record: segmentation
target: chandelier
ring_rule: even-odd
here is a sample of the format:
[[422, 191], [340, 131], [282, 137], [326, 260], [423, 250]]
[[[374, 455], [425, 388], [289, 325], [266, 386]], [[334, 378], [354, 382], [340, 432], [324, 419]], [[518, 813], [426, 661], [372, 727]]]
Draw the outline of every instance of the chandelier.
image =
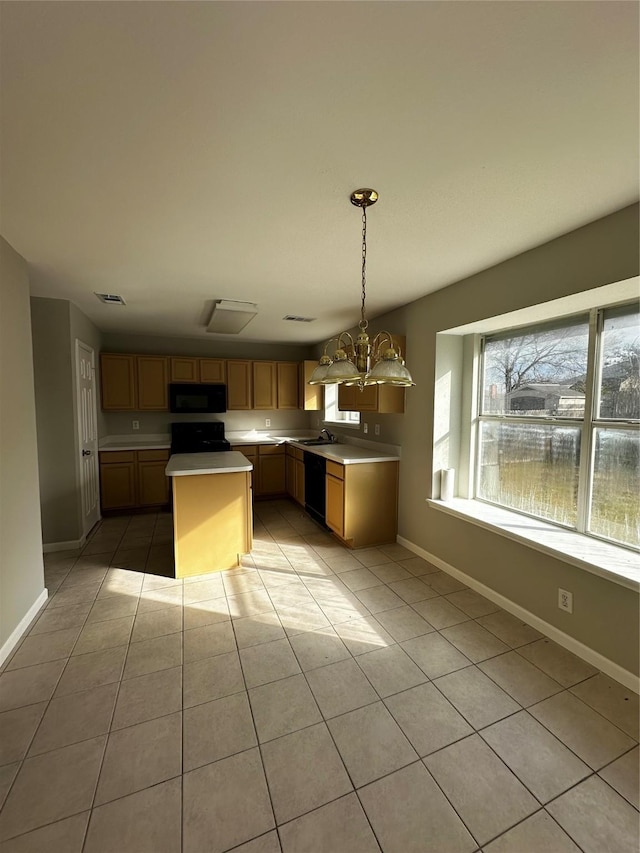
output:
[[[380, 331], [371, 342], [367, 330], [368, 324], [365, 311], [366, 289], [366, 215], [367, 207], [376, 203], [378, 194], [376, 190], [365, 188], [353, 191], [350, 198], [352, 204], [362, 209], [362, 275], [361, 318], [359, 322], [359, 332], [355, 341], [349, 332], [343, 332], [326, 342], [323, 354], [309, 380], [309, 385], [327, 385], [334, 384], [357, 385], [362, 392], [367, 385], [382, 384], [404, 387], [415, 385], [399, 350], [389, 332]], [[335, 344], [333, 355], [329, 356], [327, 350], [331, 344]]]

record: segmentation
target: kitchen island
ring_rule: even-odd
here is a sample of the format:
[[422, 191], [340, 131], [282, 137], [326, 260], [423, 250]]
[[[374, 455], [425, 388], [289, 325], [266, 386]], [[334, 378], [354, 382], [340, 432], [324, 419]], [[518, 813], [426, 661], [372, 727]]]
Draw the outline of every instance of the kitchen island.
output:
[[251, 463], [238, 451], [224, 452], [176, 454], [171, 456], [164, 473], [172, 480], [175, 577], [179, 578], [219, 571], [239, 566], [241, 555], [250, 551], [252, 547]]

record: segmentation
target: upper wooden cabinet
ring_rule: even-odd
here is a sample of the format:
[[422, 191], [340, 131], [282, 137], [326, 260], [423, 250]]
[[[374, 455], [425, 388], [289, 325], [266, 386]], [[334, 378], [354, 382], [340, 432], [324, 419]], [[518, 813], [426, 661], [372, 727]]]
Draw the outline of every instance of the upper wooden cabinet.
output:
[[299, 408], [309, 411], [315, 411], [323, 409], [323, 387], [318, 385], [311, 386], [307, 383], [318, 364], [317, 361], [304, 360], [299, 366]]
[[[374, 385], [365, 387], [362, 391], [356, 386], [348, 386], [340, 385], [338, 391], [338, 410], [343, 411], [351, 411], [385, 413], [404, 413], [405, 388], [397, 387], [389, 385]], [[403, 357], [405, 357], [405, 336], [392, 335], [394, 343], [399, 347]]]
[[224, 359], [218, 359], [202, 358], [198, 359], [199, 375], [199, 381], [203, 383], [226, 383], [226, 363]]
[[103, 353], [100, 357], [100, 368], [102, 409], [108, 411], [132, 411], [137, 409], [136, 355], [108, 354]]
[[186, 357], [171, 357], [171, 382], [182, 383], [226, 383], [225, 359]]
[[168, 392], [169, 358], [160, 356], [136, 356], [138, 393], [138, 410], [143, 411], [147, 410], [164, 411], [168, 410]]
[[278, 362], [276, 366], [277, 370], [277, 409], [298, 409], [298, 384], [299, 366], [297, 362]]
[[253, 407], [253, 385], [252, 362], [243, 360], [228, 360], [226, 364], [227, 368], [227, 410], [251, 410]]
[[171, 382], [180, 383], [194, 383], [199, 381], [198, 359], [186, 357], [171, 357], [170, 361], [171, 365]]
[[252, 363], [253, 377], [253, 408], [259, 410], [273, 410], [277, 408], [277, 376], [276, 363], [267, 361], [255, 361]]

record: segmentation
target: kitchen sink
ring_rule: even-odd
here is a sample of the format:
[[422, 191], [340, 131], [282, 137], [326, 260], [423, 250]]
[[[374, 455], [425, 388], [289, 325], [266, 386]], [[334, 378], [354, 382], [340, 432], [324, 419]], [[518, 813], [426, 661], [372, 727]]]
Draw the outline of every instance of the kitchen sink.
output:
[[327, 439], [308, 439], [304, 440], [300, 440], [297, 442], [306, 446], [311, 446], [328, 445], [335, 444], [338, 442], [332, 442]]

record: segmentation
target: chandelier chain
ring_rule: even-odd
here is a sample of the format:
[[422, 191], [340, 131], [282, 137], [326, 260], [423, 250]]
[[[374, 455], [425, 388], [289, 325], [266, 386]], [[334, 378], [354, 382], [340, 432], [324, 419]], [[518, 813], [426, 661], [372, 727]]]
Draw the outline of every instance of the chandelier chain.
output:
[[361, 319], [359, 326], [362, 330], [366, 330], [368, 323], [365, 316], [366, 281], [366, 206], [362, 206], [362, 286], [361, 309]]

